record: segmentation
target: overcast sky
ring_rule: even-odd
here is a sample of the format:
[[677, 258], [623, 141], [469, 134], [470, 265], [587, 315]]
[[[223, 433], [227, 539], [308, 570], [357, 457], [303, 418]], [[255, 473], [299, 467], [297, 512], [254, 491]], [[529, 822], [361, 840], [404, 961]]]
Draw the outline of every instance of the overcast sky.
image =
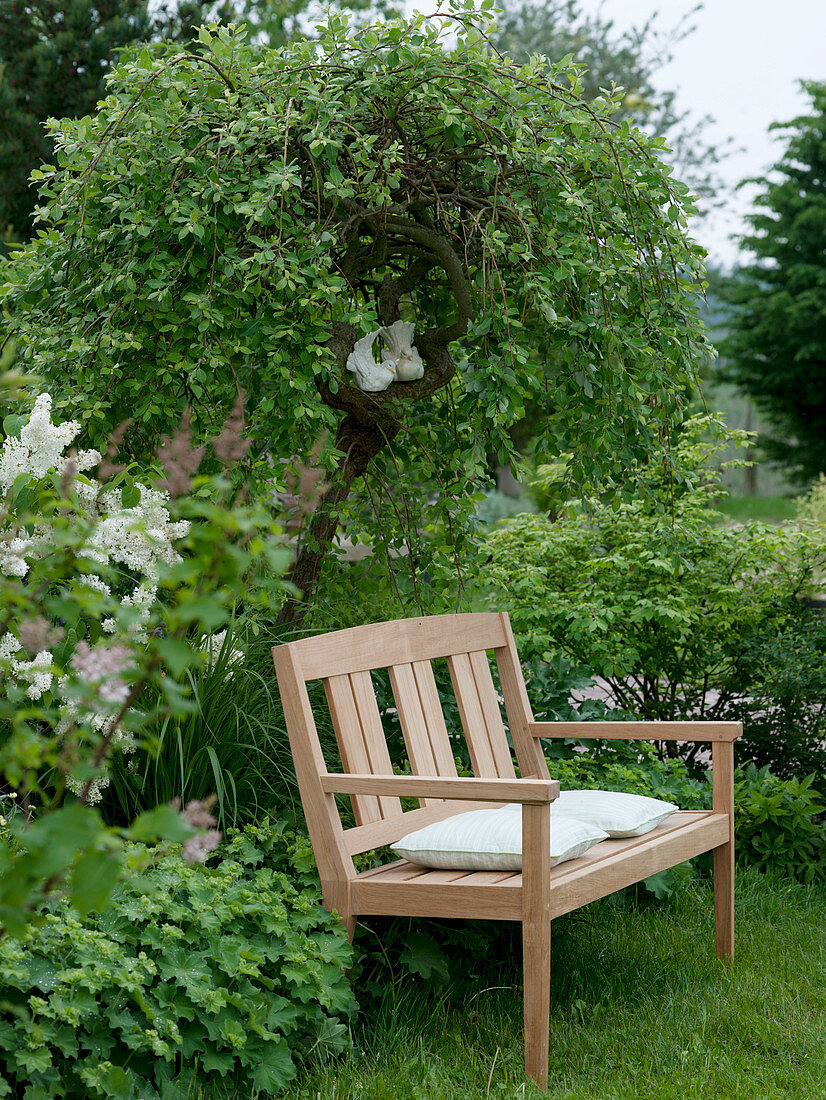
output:
[[[697, 30], [676, 47], [674, 60], [657, 79], [661, 87], [678, 89], [677, 106], [699, 116], [711, 114], [717, 121], [709, 136], [717, 142], [731, 136], [743, 150], [734, 154], [721, 166], [721, 173], [731, 186], [747, 176], [762, 176], [779, 155], [778, 137], [767, 134], [770, 123], [789, 120], [802, 112], [807, 101], [798, 88], [800, 79], [826, 80], [826, 0], [708, 0], [694, 18]], [[674, 26], [693, 5], [689, 0], [580, 0], [584, 11], [600, 11], [613, 20], [618, 28], [642, 24], [656, 10], [662, 28]], [[737, 260], [738, 248], [726, 238], [743, 229], [742, 216], [749, 207], [753, 189], [731, 196], [726, 211], [711, 215], [696, 235], [709, 251], [709, 262], [730, 266]]]

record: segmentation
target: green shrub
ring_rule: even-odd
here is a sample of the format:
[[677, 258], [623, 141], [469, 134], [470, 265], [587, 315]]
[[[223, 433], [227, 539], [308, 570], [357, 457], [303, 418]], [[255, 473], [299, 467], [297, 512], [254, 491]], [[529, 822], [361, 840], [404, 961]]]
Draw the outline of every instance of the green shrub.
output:
[[806, 881], [826, 876], [826, 821], [822, 818], [826, 807], [819, 792], [813, 788], [814, 775], [801, 779], [782, 779], [770, 773], [768, 766], [759, 769], [752, 763], [744, 769], [738, 769], [735, 785], [735, 800], [736, 852], [740, 862], [753, 864], [764, 869], [774, 868]]
[[301, 817], [301, 809], [283, 713], [274, 674], [271, 646], [282, 640], [271, 631], [243, 622], [206, 664], [181, 676], [190, 704], [186, 711], [167, 713], [160, 698], [149, 698], [145, 706], [144, 742], [128, 762], [115, 760], [111, 769], [112, 786], [102, 803], [103, 818], [112, 825], [131, 821], [135, 814], [180, 798], [183, 804], [216, 793], [219, 828], [239, 827], [274, 815], [281, 819]]
[[715, 445], [701, 442], [708, 420], [701, 418], [687, 426], [671, 457], [682, 479], [669, 478], [663, 468], [667, 455], [640, 473], [640, 499], [626, 503], [596, 503], [589, 509], [572, 505], [557, 522], [526, 514], [498, 527], [485, 539], [490, 557], [478, 582], [490, 606], [509, 610], [521, 656], [528, 661], [559, 654], [577, 666], [588, 666], [608, 683], [612, 704], [639, 718], [668, 720], [725, 718], [734, 702], [748, 692], [744, 640], [793, 622], [826, 549], [811, 529], [750, 523], [736, 528], [720, 526], [710, 502], [719, 491], [719, 477], [707, 467]]
[[40, 924], [27, 927], [19, 939], [0, 939], [0, 985], [5, 990], [0, 1019], [0, 1096], [88, 1098], [111, 1097], [120, 1100], [185, 1097], [192, 1071], [211, 1096], [271, 1094], [295, 1076], [297, 1062], [313, 1051], [339, 1051], [349, 1042], [346, 1021], [355, 1007], [345, 972], [352, 954], [336, 919], [322, 908], [312, 885], [312, 860], [306, 840], [285, 835], [277, 823], [236, 833], [218, 867], [184, 864], [176, 852], [152, 859], [146, 849], [133, 848], [130, 858], [148, 863], [143, 875], [117, 887], [110, 910], [81, 920], [63, 901], [49, 907]]
[[810, 523], [821, 528], [826, 528], [826, 474], [822, 473], [806, 494], [799, 498], [797, 502], [797, 516], [799, 520]]
[[742, 696], [731, 705], [727, 716], [744, 722], [744, 735], [736, 744], [737, 760], [742, 763], [752, 762], [761, 767], [768, 765], [772, 773], [783, 778], [803, 777], [811, 772], [826, 776], [826, 619], [802, 610], [782, 624], [769, 624], [743, 643], [741, 653], [743, 668]]

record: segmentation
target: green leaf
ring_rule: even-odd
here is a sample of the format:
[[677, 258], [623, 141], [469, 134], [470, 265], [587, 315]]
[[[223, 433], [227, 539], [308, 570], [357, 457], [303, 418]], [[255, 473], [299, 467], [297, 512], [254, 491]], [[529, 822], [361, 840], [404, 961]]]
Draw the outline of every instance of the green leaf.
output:
[[152, 843], [164, 840], [175, 842], [182, 842], [194, 834], [195, 830], [184, 820], [180, 813], [170, 806], [161, 806], [140, 814], [126, 831], [128, 839], [145, 843]]
[[102, 910], [106, 905], [117, 882], [120, 869], [120, 861], [117, 855], [110, 852], [100, 852], [92, 851], [86, 853], [79, 858], [72, 871], [70, 900], [73, 907], [82, 915], [94, 910]]
[[296, 1075], [296, 1069], [287, 1043], [282, 1040], [277, 1043], [273, 1042], [267, 1042], [264, 1047], [263, 1055], [253, 1074], [253, 1082], [256, 1087], [267, 1093], [273, 1093], [285, 1087]]

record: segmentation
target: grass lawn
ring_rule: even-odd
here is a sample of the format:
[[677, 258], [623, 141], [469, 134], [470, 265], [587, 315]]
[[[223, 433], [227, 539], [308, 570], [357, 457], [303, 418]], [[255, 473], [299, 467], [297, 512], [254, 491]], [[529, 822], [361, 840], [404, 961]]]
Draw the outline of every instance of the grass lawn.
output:
[[[708, 880], [698, 880], [665, 904], [629, 896], [603, 900], [555, 922], [550, 1035], [550, 1096], [559, 1100], [635, 1100], [640, 1097], [668, 1100], [816, 1100], [826, 1096], [826, 886], [811, 887], [746, 871], [738, 876], [737, 960], [733, 968], [716, 962], [713, 945], [712, 889]], [[457, 999], [433, 993], [420, 978], [401, 980], [388, 990], [379, 1010], [358, 1024], [353, 1055], [303, 1076], [282, 1096], [307, 1100], [472, 1100], [490, 1097], [540, 1097], [522, 1073], [521, 986], [518, 940], [505, 934], [496, 940], [501, 957], [465, 961], [475, 980], [472, 991]]]
[[795, 499], [787, 496], [735, 496], [719, 499], [715, 505], [723, 514], [736, 521], [756, 520], [765, 522], [780, 523], [794, 518], [796, 513]]

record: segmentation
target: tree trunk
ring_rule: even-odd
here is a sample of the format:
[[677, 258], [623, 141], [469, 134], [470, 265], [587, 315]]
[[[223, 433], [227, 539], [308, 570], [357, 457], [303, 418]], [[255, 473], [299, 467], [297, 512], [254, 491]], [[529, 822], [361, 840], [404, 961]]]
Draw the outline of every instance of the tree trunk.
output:
[[361, 423], [349, 412], [339, 424], [336, 440], [336, 448], [344, 452], [334, 481], [330, 484], [308, 522], [300, 527], [298, 555], [290, 578], [301, 594], [287, 598], [275, 621], [276, 629], [301, 630], [312, 602], [322, 564], [332, 545], [338, 524], [338, 507], [346, 498], [355, 479], [363, 476], [371, 460], [395, 435], [398, 429], [387, 427], [381, 430], [374, 426]]

